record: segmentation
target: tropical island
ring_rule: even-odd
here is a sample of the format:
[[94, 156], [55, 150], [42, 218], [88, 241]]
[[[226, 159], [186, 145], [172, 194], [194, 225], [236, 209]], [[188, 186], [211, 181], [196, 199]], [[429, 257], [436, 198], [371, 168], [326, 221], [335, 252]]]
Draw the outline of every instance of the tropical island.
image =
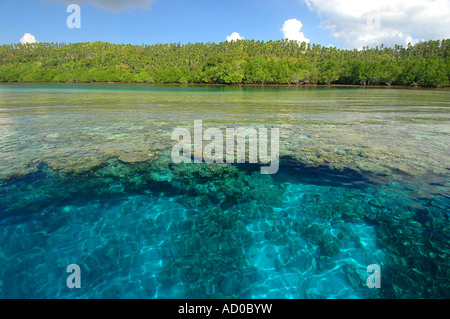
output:
[[0, 46], [0, 82], [41, 82], [86, 83], [96, 82], [210, 84], [254, 84], [261, 85], [270, 84], [293, 85], [363, 85], [445, 87], [450, 85], [450, 39], [424, 42], [406, 46], [380, 47], [349, 50], [285, 40], [269, 41], [242, 40], [218, 43], [134, 45], [99, 42], [69, 44], [63, 43], [37, 43], [13, 44]]

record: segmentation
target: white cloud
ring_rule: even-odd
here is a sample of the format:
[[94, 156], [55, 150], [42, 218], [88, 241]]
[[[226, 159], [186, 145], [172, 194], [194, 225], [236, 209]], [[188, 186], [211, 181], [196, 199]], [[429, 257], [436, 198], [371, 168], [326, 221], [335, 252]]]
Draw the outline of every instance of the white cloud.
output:
[[365, 46], [374, 46], [379, 45], [392, 46], [396, 44], [401, 44], [405, 45], [409, 42], [414, 43], [425, 40], [433, 40], [450, 38], [450, 1], [446, 0], [382, 0], [372, 1], [350, 0], [302, 0], [308, 5], [309, 9], [315, 12], [323, 19], [322, 25], [339, 41], [343, 42], [351, 48], [361, 48]]
[[282, 31], [284, 35], [284, 39], [285, 38], [289, 40], [298, 41], [299, 43], [304, 42], [308, 43], [311, 41], [310, 40], [306, 38], [303, 32], [301, 32], [301, 27], [302, 29], [303, 25], [300, 20], [294, 19], [290, 19], [286, 21], [285, 21], [283, 25]]
[[67, 5], [74, 3], [80, 5], [87, 4], [91, 4], [100, 8], [115, 11], [117, 12], [129, 7], [132, 8], [137, 8], [149, 10], [151, 7], [151, 2], [154, 0], [49, 0], [47, 1], [59, 2], [63, 3]]
[[36, 43], [38, 42], [35, 37], [35, 36], [29, 33], [25, 33], [22, 37], [21, 39], [20, 37], [20, 41], [22, 44], [29, 43]]
[[242, 40], [244, 39], [239, 33], [235, 32], [234, 31], [231, 35], [227, 36], [226, 40], [229, 42], [233, 41]]

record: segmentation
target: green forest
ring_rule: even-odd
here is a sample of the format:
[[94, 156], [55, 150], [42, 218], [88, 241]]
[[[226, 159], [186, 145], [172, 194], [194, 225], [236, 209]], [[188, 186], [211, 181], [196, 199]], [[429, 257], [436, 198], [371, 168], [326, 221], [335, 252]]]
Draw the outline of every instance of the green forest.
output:
[[0, 82], [122, 82], [145, 83], [248, 84], [311, 84], [398, 85], [432, 87], [450, 86], [450, 39], [439, 41], [430, 41], [406, 46], [366, 48], [359, 50], [347, 50], [286, 40], [268, 41], [243, 40], [218, 43], [134, 45], [99, 42], [70, 44], [62, 43], [13, 44], [0, 46]]

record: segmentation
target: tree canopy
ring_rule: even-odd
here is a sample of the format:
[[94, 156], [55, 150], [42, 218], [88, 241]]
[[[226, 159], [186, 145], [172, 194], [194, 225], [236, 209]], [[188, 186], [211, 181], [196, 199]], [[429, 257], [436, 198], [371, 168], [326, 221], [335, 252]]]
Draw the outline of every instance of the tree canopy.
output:
[[450, 85], [450, 39], [445, 40], [422, 42], [415, 45], [389, 47], [364, 48], [360, 50], [347, 50], [286, 40], [270, 41], [241, 40], [229, 42], [215, 43], [135, 45], [98, 42], [69, 44], [63, 43], [49, 43], [15, 44], [0, 46], [0, 82], [127, 82], [150, 83], [267, 84], [345, 84], [368, 85], [408, 85], [434, 87]]

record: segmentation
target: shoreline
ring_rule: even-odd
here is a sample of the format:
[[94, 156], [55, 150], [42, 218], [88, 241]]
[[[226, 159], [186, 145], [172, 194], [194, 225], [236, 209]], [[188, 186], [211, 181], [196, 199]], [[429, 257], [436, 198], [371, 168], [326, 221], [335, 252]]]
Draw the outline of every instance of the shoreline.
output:
[[399, 89], [430, 89], [434, 90], [439, 89], [450, 90], [450, 86], [440, 86], [436, 87], [403, 85], [383, 85], [379, 84], [375, 85], [342, 84], [258, 84], [254, 83], [250, 84], [231, 84], [209, 83], [150, 83], [128, 82], [0, 82], [0, 85], [5, 84], [13, 84], [11, 85], [20, 84], [108, 84], [112, 85], [117, 84], [122, 85], [126, 84], [131, 85], [176, 86], [193, 86], [191, 87], [200, 86], [223, 87], [277, 87], [296, 88], [294, 87], [303, 88], [330, 88], [334, 87], [339, 88], [383, 88], [390, 89], [388, 88]]

